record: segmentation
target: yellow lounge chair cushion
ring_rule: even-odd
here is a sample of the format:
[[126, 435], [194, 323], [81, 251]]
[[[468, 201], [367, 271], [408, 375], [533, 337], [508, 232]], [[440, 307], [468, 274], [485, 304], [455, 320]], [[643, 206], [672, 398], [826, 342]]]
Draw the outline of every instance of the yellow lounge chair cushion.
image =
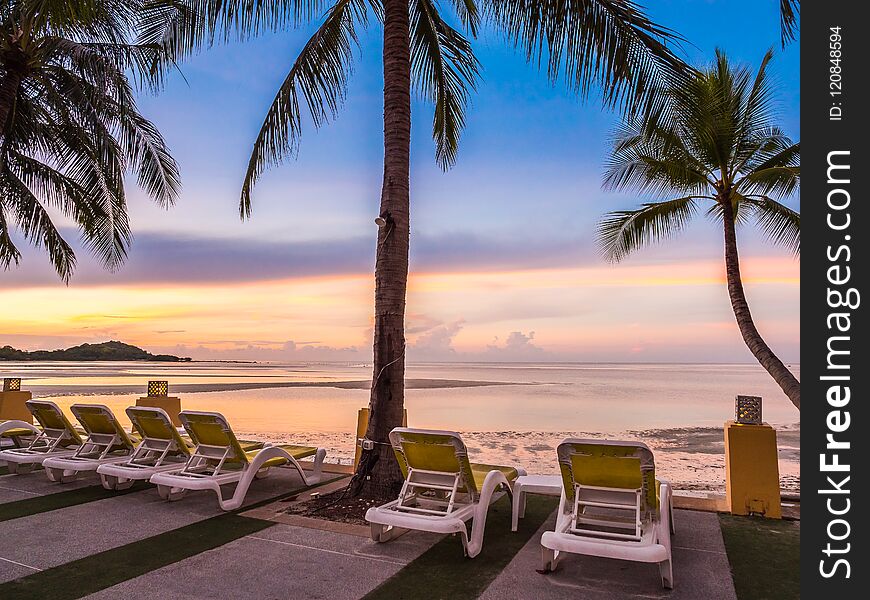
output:
[[1, 437], [7, 437], [11, 438], [18, 437], [25, 437], [32, 436], [36, 435], [32, 430], [24, 428], [14, 428], [4, 431], [0, 436]]
[[[318, 448], [293, 445], [275, 445], [284, 450], [297, 460], [316, 454]], [[261, 468], [280, 466], [287, 463], [286, 458], [280, 457], [276, 457], [264, 462]], [[254, 459], [261, 450], [251, 450], [246, 452], [249, 462]]]
[[505, 476], [511, 486], [518, 477], [517, 468], [505, 466], [470, 463], [471, 468], [476, 487], [480, 490], [488, 473], [493, 470], [501, 471]]

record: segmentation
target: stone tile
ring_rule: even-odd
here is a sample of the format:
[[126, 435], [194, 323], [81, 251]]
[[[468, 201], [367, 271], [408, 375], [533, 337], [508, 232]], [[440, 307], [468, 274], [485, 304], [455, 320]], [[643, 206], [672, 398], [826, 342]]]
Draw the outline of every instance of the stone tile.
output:
[[729, 564], [725, 553], [716, 514], [685, 511], [676, 511], [677, 534], [673, 538], [673, 550], [675, 589], [671, 590], [662, 589], [657, 565], [573, 555], [566, 555], [555, 572], [545, 575], [538, 573], [541, 557], [540, 537], [543, 532], [554, 527], [554, 517], [550, 518], [481, 596], [481, 600], [554, 600], [582, 598], [586, 600], [620, 600], [628, 598], [661, 598], [695, 600], [736, 600]]
[[[290, 545], [262, 537], [268, 530], [249, 536], [122, 583], [86, 597], [91, 600], [110, 600], [121, 597], [135, 598], [144, 597], [155, 600], [211, 600], [217, 598], [306, 599], [357, 600], [400, 569], [402, 563], [356, 555], [351, 551], [361, 542], [358, 536], [344, 536], [347, 547], [344, 552], [324, 549], [318, 546]], [[299, 542], [297, 532], [284, 531], [282, 535], [297, 535], [294, 539]], [[339, 540], [330, 540], [328, 544], [335, 544]], [[270, 529], [284, 527], [278, 524]], [[324, 544], [322, 537], [316, 543]]]
[[[177, 502], [164, 502], [157, 494], [156, 488], [152, 487], [142, 491], [7, 521], [2, 524], [3, 534], [0, 538], [0, 557], [45, 569], [190, 524], [222, 513], [213, 492], [192, 492]], [[301, 485], [298, 475], [288, 469], [275, 469], [267, 478], [254, 481], [245, 500], [247, 505], [281, 494]], [[0, 573], [0, 582], [15, 577], [5, 577]]]

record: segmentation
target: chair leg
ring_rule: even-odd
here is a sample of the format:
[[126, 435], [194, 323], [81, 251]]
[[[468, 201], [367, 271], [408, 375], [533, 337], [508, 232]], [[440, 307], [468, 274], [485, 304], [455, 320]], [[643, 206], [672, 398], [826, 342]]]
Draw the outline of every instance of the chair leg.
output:
[[557, 551], [542, 546], [542, 555], [541, 568], [540, 572], [545, 574], [555, 571], [557, 564]]
[[183, 488], [173, 488], [172, 486], [162, 485], [158, 485], [158, 493], [161, 498], [167, 501], [173, 501], [181, 499], [187, 494], [187, 490]]
[[34, 463], [19, 463], [7, 462], [7, 469], [10, 474], [26, 474], [32, 471], [34, 467]]
[[372, 540], [379, 543], [383, 543], [389, 541], [392, 537], [392, 527], [380, 524], [370, 523], [370, 531]]
[[50, 481], [62, 483], [68, 483], [76, 479], [78, 475], [78, 472], [73, 470], [67, 470], [60, 468], [44, 467], [45, 471], [47, 476]]
[[667, 589], [673, 589], [673, 575], [672, 560], [666, 560], [659, 563], [659, 568], [663, 587]]
[[100, 474], [101, 482], [103, 487], [108, 490], [118, 491], [128, 489], [136, 482], [134, 480], [115, 476]]

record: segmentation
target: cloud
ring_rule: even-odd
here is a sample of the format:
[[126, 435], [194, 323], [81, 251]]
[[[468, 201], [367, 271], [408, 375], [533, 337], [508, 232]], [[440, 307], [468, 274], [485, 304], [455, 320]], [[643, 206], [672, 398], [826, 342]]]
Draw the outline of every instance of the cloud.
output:
[[189, 356], [197, 360], [244, 360], [264, 362], [298, 362], [335, 361], [371, 361], [371, 349], [357, 346], [338, 347], [326, 345], [318, 345], [290, 340], [282, 342], [267, 343], [249, 342], [238, 340], [229, 345], [225, 341], [219, 345], [212, 343], [203, 343], [191, 345], [183, 344], [148, 347], [152, 352], [173, 354], [180, 356]]
[[508, 336], [502, 346], [497, 343], [488, 345], [484, 354], [493, 360], [502, 361], [530, 361], [551, 359], [554, 355], [533, 343], [535, 332], [532, 331], [527, 334], [517, 331], [513, 331]]
[[[371, 274], [374, 262], [374, 238], [361, 237], [326, 240], [282, 242], [240, 239], [196, 237], [146, 232], [136, 236], [126, 264], [115, 273], [105, 271], [97, 260], [78, 244], [73, 244], [78, 258], [78, 267], [71, 281], [71, 286], [130, 284], [188, 284], [235, 281], [246, 282], [316, 276]], [[457, 233], [434, 236], [414, 235], [411, 254], [411, 269], [418, 272], [457, 272], [503, 270], [576, 265], [598, 261], [588, 242], [577, 240], [537, 240], [483, 236]], [[61, 285], [43, 252], [22, 243], [23, 258], [21, 266], [2, 273], [5, 288]], [[66, 230], [67, 239], [73, 239], [76, 235]]]
[[456, 350], [452, 345], [455, 337], [463, 328], [465, 321], [460, 319], [446, 324], [439, 324], [432, 327], [418, 337], [413, 343], [409, 344], [408, 357], [418, 360], [443, 361], [462, 360]]

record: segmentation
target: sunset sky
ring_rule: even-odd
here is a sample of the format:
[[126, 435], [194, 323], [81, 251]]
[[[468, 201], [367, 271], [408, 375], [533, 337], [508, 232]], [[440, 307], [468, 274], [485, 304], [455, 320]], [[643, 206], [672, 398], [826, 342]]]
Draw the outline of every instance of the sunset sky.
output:
[[[68, 287], [58, 281], [44, 255], [26, 246], [21, 267], [0, 273], [0, 343], [26, 349], [53, 348], [112, 339], [200, 359], [313, 360], [371, 361], [374, 246], [382, 161], [381, 29], [373, 27], [361, 37], [362, 49], [340, 117], [317, 132], [308, 122], [297, 160], [272, 169], [255, 190], [253, 219], [242, 224], [237, 216], [238, 193], [252, 142], [274, 93], [313, 28], [216, 48], [181, 65], [184, 76], [173, 75], [161, 96], [141, 98], [141, 110], [159, 126], [181, 168], [184, 188], [177, 206], [167, 212], [150, 203], [130, 182], [130, 204], [135, 240], [128, 263], [117, 274], [106, 273], [86, 251], [79, 251], [79, 267]], [[431, 132], [432, 106], [415, 101], [412, 147], [412, 256], [407, 325], [410, 360], [527, 360], [749, 362], [752, 358], [740, 339], [725, 291], [721, 231], [701, 216], [687, 232], [665, 245], [650, 248], [615, 266], [602, 261], [594, 245], [595, 224], [603, 213], [656, 199], [602, 191], [602, 166], [616, 115], [602, 111], [594, 98], [584, 104], [547, 80], [491, 32], [483, 32], [475, 47], [484, 67], [483, 81], [470, 109], [456, 167], [444, 174], [435, 163]], [[689, 40], [682, 51], [693, 64], [708, 61], [719, 46], [735, 61], [756, 65], [770, 46], [778, 51], [771, 70], [780, 87], [782, 127], [799, 140], [799, 56], [797, 43], [780, 51], [778, 2], [741, 0], [656, 0], [649, 11], [656, 21], [677, 30]], [[761, 333], [786, 362], [799, 360], [799, 261], [746, 228], [739, 231], [748, 297]], [[799, 210], [797, 197], [787, 203]]]

